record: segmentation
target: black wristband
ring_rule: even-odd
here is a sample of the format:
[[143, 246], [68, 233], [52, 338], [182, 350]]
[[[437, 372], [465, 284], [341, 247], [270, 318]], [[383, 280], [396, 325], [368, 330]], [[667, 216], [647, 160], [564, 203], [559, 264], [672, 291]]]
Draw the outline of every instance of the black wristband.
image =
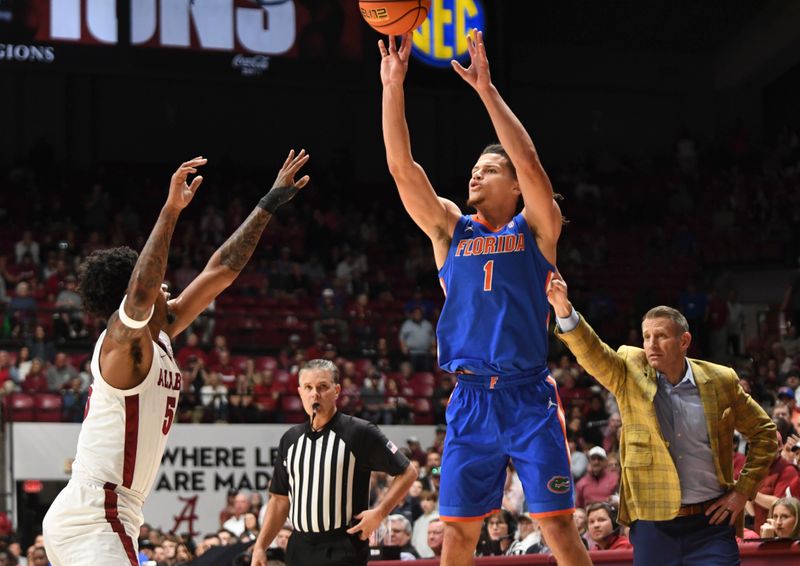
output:
[[265, 210], [271, 214], [275, 214], [276, 210], [282, 205], [291, 200], [298, 191], [296, 187], [290, 184], [289, 186], [273, 187], [265, 196], [261, 198], [257, 204], [257, 206]]

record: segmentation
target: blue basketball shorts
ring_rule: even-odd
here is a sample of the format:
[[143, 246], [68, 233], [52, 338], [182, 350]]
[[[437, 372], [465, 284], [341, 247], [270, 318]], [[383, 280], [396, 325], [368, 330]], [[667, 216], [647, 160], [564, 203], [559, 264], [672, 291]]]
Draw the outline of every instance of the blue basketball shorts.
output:
[[441, 518], [446, 521], [464, 521], [481, 519], [499, 509], [501, 505], [508, 461], [512, 460], [523, 486], [529, 512], [534, 518], [572, 513], [574, 509], [574, 487], [571, 477], [570, 456], [566, 438], [565, 420], [555, 381], [546, 371], [538, 375], [484, 376], [460, 374], [446, 411], [448, 425], [444, 448], [439, 498]]

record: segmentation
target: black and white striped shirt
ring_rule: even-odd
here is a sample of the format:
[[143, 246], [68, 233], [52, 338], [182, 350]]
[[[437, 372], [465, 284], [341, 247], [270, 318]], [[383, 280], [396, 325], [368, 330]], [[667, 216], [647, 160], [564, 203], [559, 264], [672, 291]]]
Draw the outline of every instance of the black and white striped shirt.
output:
[[289, 518], [295, 530], [302, 532], [324, 532], [351, 526], [351, 519], [369, 507], [369, 483], [371, 471], [382, 471], [395, 476], [403, 473], [410, 461], [398, 450], [397, 446], [386, 438], [377, 426], [367, 421], [337, 412], [328, 424], [320, 431], [312, 431], [309, 422], [294, 426], [282, 436], [279, 446], [279, 451], [269, 492], [290, 497]]

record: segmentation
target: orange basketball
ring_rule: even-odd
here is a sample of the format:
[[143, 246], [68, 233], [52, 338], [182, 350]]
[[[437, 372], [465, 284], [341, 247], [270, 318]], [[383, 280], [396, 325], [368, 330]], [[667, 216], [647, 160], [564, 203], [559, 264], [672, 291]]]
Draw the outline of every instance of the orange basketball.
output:
[[430, 0], [360, 0], [359, 5], [362, 16], [367, 23], [375, 30], [386, 35], [402, 35], [418, 28], [427, 17], [430, 7]]

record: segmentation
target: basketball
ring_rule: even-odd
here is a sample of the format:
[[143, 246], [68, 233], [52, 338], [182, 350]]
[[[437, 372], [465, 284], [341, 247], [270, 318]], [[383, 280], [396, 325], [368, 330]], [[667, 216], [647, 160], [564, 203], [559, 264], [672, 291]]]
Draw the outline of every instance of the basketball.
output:
[[430, 7], [430, 0], [360, 0], [359, 5], [362, 16], [371, 27], [382, 34], [389, 35], [402, 35], [418, 28], [427, 17]]

